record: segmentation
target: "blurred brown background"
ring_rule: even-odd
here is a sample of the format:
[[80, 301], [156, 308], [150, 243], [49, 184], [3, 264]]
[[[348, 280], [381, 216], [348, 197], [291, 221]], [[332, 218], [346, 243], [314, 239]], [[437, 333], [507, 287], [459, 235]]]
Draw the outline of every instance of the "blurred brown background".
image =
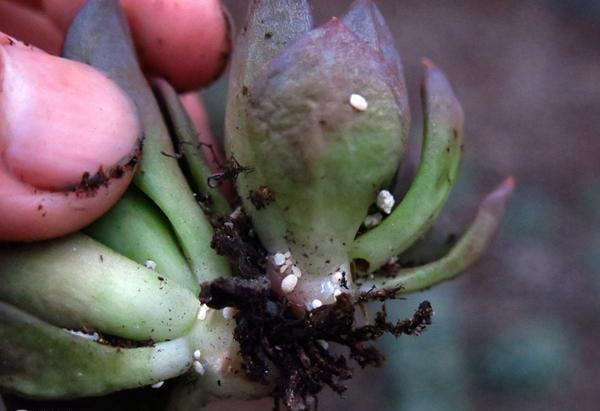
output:
[[[421, 76], [420, 57], [429, 57], [446, 71], [466, 112], [466, 146], [460, 181], [451, 198], [445, 217], [467, 224], [479, 199], [506, 175], [515, 175], [518, 186], [496, 241], [483, 260], [460, 279], [394, 304], [396, 316], [408, 316], [420, 300], [429, 299], [437, 311], [433, 326], [419, 338], [391, 338], [380, 344], [388, 356], [386, 369], [363, 372], [342, 399], [330, 394], [323, 395], [320, 410], [436, 411], [441, 410], [598, 410], [600, 406], [600, 275], [600, 2], [591, 0], [455, 1], [379, 0], [379, 4], [397, 40], [404, 61], [413, 115], [413, 157], [418, 156], [421, 117], [418, 87]], [[313, 1], [320, 23], [329, 16], [340, 15], [351, 1]], [[247, 1], [225, 0], [238, 23], [243, 16]], [[239, 403], [214, 404], [210, 410], [238, 410]], [[270, 402], [255, 402], [252, 409], [268, 410]]]

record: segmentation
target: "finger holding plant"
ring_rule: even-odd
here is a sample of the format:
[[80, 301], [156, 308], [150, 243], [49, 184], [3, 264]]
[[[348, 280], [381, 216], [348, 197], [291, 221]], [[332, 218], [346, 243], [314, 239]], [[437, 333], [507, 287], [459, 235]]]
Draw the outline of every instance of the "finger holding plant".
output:
[[[131, 186], [116, 205], [82, 233], [29, 245], [8, 244], [0, 247], [0, 385], [13, 391], [37, 398], [68, 398], [95, 395], [147, 385], [161, 388], [163, 381], [180, 376], [172, 386], [170, 409], [192, 409], [214, 397], [251, 398], [269, 393], [293, 410], [312, 409], [315, 396], [326, 385], [340, 393], [352, 372], [344, 357], [336, 357], [327, 349], [330, 342], [349, 348], [349, 357], [362, 366], [381, 364], [382, 354], [366, 343], [386, 333], [417, 335], [431, 322], [432, 307], [424, 301], [411, 319], [390, 323], [382, 310], [373, 323], [356, 323], [355, 304], [421, 290], [459, 274], [481, 255], [492, 237], [515, 183], [509, 178], [483, 200], [473, 224], [445, 257], [418, 267], [400, 267], [396, 259], [430, 229], [456, 180], [463, 142], [463, 112], [445, 75], [426, 59], [422, 93], [424, 120], [421, 163], [407, 195], [397, 200], [387, 191], [405, 152], [410, 121], [402, 64], [380, 11], [370, 0], [356, 0], [345, 15], [314, 29], [307, 1], [252, 1], [232, 61], [226, 124], [226, 160], [222, 172], [214, 174], [198, 146], [196, 132], [169, 81], [152, 79], [153, 93], [138, 64], [124, 15], [137, 31], [125, 1], [123, 14], [116, 0], [88, 0], [70, 27], [63, 55], [94, 67], [122, 90], [121, 98], [135, 109], [121, 121], [139, 120], [122, 146], [135, 147], [143, 130], [143, 148]], [[235, 179], [238, 201], [232, 209], [217, 186], [225, 179]], [[50, 192], [57, 188], [46, 181], [70, 182], [75, 174], [65, 172], [66, 178], [43, 175], [34, 182]], [[23, 161], [22, 171], [34, 174], [37, 163]], [[116, 185], [109, 179], [100, 185], [106, 190]], [[44, 360], [48, 367], [33, 367]]]

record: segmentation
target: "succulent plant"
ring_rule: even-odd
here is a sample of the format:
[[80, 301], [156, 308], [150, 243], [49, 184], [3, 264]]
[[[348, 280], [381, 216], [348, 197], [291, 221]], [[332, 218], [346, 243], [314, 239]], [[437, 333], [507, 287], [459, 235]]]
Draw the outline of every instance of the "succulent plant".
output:
[[[405, 197], [396, 199], [388, 190], [407, 146], [410, 118], [402, 66], [384, 19], [372, 0], [356, 0], [344, 16], [313, 29], [308, 1], [252, 0], [245, 25], [241, 28], [231, 67], [226, 124], [227, 160], [221, 173], [213, 174], [199, 149], [195, 131], [173, 88], [160, 78], [149, 83], [139, 69], [126, 20], [117, 0], [89, 0], [72, 23], [64, 48], [64, 57], [93, 66], [121, 88], [136, 108], [145, 141], [132, 185], [115, 207], [81, 232], [53, 240], [27, 244], [2, 244], [0, 256], [0, 387], [27, 397], [53, 399], [93, 396], [148, 385], [158, 388], [172, 378], [170, 409], [191, 409], [215, 397], [252, 398], [272, 393], [290, 409], [306, 409], [324, 384], [342, 392], [341, 381], [350, 376], [346, 363], [327, 353], [327, 340], [350, 347], [350, 356], [362, 366], [379, 363], [381, 355], [363, 343], [384, 333], [417, 335], [430, 320], [431, 306], [422, 304], [413, 319], [390, 324], [381, 312], [373, 324], [355, 325], [353, 307], [358, 302], [419, 291], [458, 275], [482, 254], [496, 228], [514, 184], [510, 177], [484, 199], [471, 226], [441, 259], [420, 266], [403, 268], [397, 259], [432, 227], [456, 180], [463, 142], [463, 112], [442, 70], [426, 60], [422, 91], [424, 130], [421, 164]], [[239, 198], [231, 205], [217, 187], [225, 180], [234, 180]], [[135, 126], [132, 133], [123, 138], [138, 138]]]

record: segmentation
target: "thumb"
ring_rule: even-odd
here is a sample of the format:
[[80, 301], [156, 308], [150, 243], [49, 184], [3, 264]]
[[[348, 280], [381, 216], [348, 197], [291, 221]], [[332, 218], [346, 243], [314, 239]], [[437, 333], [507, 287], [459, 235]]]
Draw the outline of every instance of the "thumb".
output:
[[52, 56], [0, 33], [0, 240], [36, 240], [59, 236], [75, 231], [90, 223], [109, 209], [124, 192], [131, 180], [139, 151], [140, 128], [134, 106], [120, 89], [103, 74], [83, 64]]

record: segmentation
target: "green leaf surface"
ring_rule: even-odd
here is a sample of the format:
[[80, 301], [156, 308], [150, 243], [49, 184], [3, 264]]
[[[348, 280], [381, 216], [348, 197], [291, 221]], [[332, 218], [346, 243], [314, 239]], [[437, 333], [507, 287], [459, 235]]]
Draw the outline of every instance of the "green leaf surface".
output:
[[398, 255], [412, 244], [431, 227], [445, 203], [457, 177], [462, 149], [463, 139], [463, 115], [461, 106], [456, 98], [448, 81], [442, 72], [434, 66], [428, 63], [422, 90], [422, 98], [424, 114], [424, 135], [420, 166], [408, 192], [389, 217], [384, 220], [382, 224], [358, 237], [354, 243], [350, 254], [352, 258], [368, 261], [370, 271], [374, 271], [386, 263], [389, 259]]
[[178, 245], [173, 229], [164, 215], [151, 200], [136, 188], [132, 186], [121, 200], [102, 217], [94, 223], [86, 228], [85, 232], [93, 238], [121, 254], [142, 265], [148, 260], [156, 262], [156, 271], [161, 273], [163, 277], [176, 283], [189, 290], [196, 296], [199, 291], [199, 285], [189, 267]]
[[184, 339], [175, 340], [148, 347], [126, 349], [108, 346], [71, 334], [36, 318], [8, 304], [0, 302], [0, 386], [28, 397], [44, 399], [61, 399], [100, 395], [120, 390], [140, 387], [180, 375], [190, 367], [192, 355]]
[[367, 43], [373, 48], [381, 53], [396, 81], [392, 84], [402, 118], [403, 126], [403, 135], [405, 139], [408, 135], [410, 127], [410, 117], [408, 95], [404, 79], [404, 71], [400, 56], [394, 42], [393, 35], [390, 31], [384, 18], [377, 6], [372, 0], [355, 0], [341, 20], [345, 26], [352, 30], [356, 36]]
[[161, 79], [157, 79], [153, 82], [155, 89], [158, 93], [163, 103], [166, 111], [165, 116], [167, 116], [172, 129], [174, 139], [178, 145], [178, 152], [183, 155], [186, 165], [188, 169], [195, 188], [202, 197], [208, 199], [208, 203], [212, 212], [218, 215], [223, 215], [231, 212], [230, 207], [226, 200], [218, 188], [208, 186], [208, 179], [212, 174], [208, 168], [199, 145], [198, 133], [181, 102], [178, 95], [169, 83]]
[[370, 280], [362, 283], [360, 288], [363, 293], [373, 289], [401, 287], [400, 293], [404, 294], [426, 289], [436, 284], [453, 278], [475, 262], [486, 250], [494, 234], [503, 215], [505, 206], [514, 189], [514, 178], [509, 177], [483, 200], [479, 207], [477, 215], [469, 228], [447, 255], [436, 261], [422, 266], [400, 270], [394, 278], [380, 278], [376, 276], [374, 281]]
[[0, 250], [0, 300], [14, 305], [53, 324], [66, 328], [91, 330], [129, 339], [161, 341], [178, 337], [190, 330], [196, 318], [199, 306], [196, 296], [173, 281], [169, 281], [158, 273], [141, 266], [82, 234], [75, 235], [47, 242], [28, 244], [4, 245]]
[[[234, 156], [242, 166], [254, 166], [256, 161], [247, 138], [246, 109], [249, 103], [249, 90], [259, 74], [272, 59], [297, 38], [312, 28], [312, 18], [308, 1], [304, 0], [259, 0], [251, 2], [245, 22], [238, 37], [231, 64], [225, 129], [226, 143], [226, 150], [229, 156]], [[260, 169], [255, 169], [251, 172], [242, 174], [237, 177], [237, 190], [244, 204], [246, 212], [250, 215], [264, 246], [273, 252], [286, 247], [284, 236], [285, 225], [279, 209], [271, 206], [257, 210], [248, 199], [249, 192], [267, 184]]]
[[213, 230], [205, 215], [195, 200], [176, 159], [163, 155], [175, 152], [170, 137], [153, 94], [136, 60], [135, 52], [125, 18], [117, 0], [89, 0], [77, 16], [67, 35], [63, 51], [65, 57], [86, 63], [104, 72], [122, 88], [132, 99], [137, 107], [145, 133], [144, 150], [134, 182], [147, 196], [153, 200], [167, 217], [172, 225], [186, 257], [199, 282], [229, 274], [229, 267], [225, 259], [217, 255], [210, 246]]
[[[251, 165], [261, 172], [267, 184], [275, 194], [275, 205], [281, 210], [289, 246], [303, 271], [319, 274], [334, 270], [347, 259], [347, 251], [369, 207], [373, 203], [377, 193], [394, 175], [405, 147], [401, 120], [392, 85], [396, 81], [380, 53], [361, 41], [338, 20], [334, 19], [325, 25], [304, 35], [275, 58], [250, 90], [249, 129], [249, 143], [257, 162]], [[353, 94], [360, 94], [369, 104], [363, 112], [352, 106], [349, 100]]]

